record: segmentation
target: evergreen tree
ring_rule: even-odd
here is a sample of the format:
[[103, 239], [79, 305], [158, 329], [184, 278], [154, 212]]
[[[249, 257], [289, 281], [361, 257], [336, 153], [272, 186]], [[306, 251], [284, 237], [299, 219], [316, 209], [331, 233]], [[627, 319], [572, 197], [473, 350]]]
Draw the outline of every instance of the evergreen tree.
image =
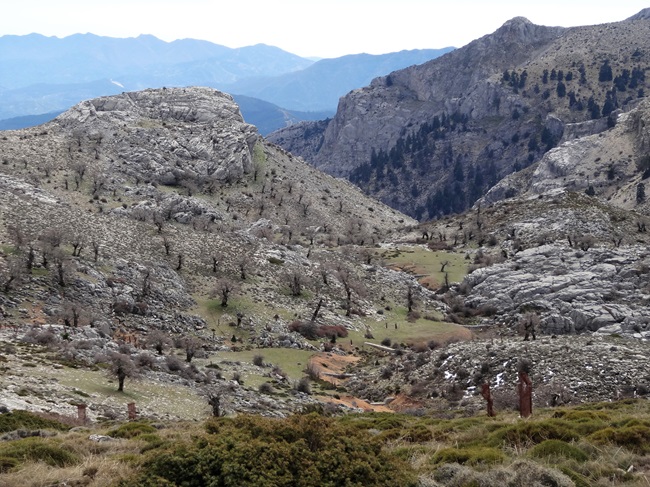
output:
[[613, 79], [613, 72], [608, 60], [605, 60], [599, 71], [599, 82], [605, 82], [612, 81]]

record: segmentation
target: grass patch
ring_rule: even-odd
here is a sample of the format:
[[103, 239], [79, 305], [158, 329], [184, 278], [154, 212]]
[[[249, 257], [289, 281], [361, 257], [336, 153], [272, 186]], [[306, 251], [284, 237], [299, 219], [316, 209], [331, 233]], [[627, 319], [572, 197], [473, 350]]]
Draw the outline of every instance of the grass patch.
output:
[[241, 362], [242, 363], [252, 364], [253, 360], [256, 355], [262, 355], [264, 363], [279, 367], [287, 376], [289, 380], [295, 381], [305, 376], [305, 371], [310, 358], [314, 353], [310, 351], [281, 348], [270, 348], [266, 349], [259, 349], [245, 350], [234, 352], [220, 352], [216, 355], [208, 358], [207, 360], [218, 363], [224, 372], [224, 376], [229, 376], [232, 372], [237, 371], [241, 374], [242, 378], [247, 386], [257, 387], [263, 383], [268, 381], [268, 377], [264, 377], [263, 374], [268, 372], [271, 368], [253, 372], [243, 371], [238, 367], [233, 367], [231, 372], [229, 363]]
[[[0, 458], [16, 460], [16, 466], [22, 463], [32, 461], [38, 461], [43, 462], [50, 466], [59, 467], [64, 467], [79, 462], [79, 457], [66, 449], [62, 448], [57, 441], [33, 437], [0, 444]], [[5, 459], [5, 469], [7, 462]]]
[[545, 419], [547, 420], [529, 421], [521, 421], [512, 425], [499, 428], [490, 435], [490, 443], [495, 446], [507, 446], [519, 448], [528, 446], [532, 444], [537, 444], [550, 439], [555, 439], [565, 441], [579, 440], [580, 435], [570, 422], [557, 419]]
[[611, 443], [625, 448], [635, 453], [643, 455], [650, 453], [650, 427], [643, 425], [635, 425], [619, 428], [614, 428], [610, 427], [596, 432], [588, 437], [589, 440], [597, 444], [602, 444]]
[[[426, 285], [434, 290], [445, 284], [445, 273], [448, 274], [449, 283], [460, 283], [467, 274], [468, 268], [468, 262], [465, 258], [465, 254], [441, 251], [434, 251], [418, 246], [407, 246], [399, 248], [397, 252], [384, 252], [382, 256], [390, 266], [399, 268], [415, 275]], [[445, 271], [440, 271], [444, 262], [449, 262], [445, 266]]]
[[433, 464], [450, 463], [454, 463], [472, 465], [491, 465], [501, 463], [506, 459], [506, 455], [501, 451], [497, 449], [488, 447], [468, 447], [466, 448], [443, 448], [435, 453], [432, 459]]
[[364, 320], [365, 329], [373, 335], [372, 339], [366, 339], [366, 331], [350, 331], [348, 338], [357, 344], [367, 340], [378, 344], [386, 339], [390, 339], [392, 343], [397, 344], [403, 343], [409, 345], [419, 343], [425, 344], [432, 340], [438, 341], [442, 343], [451, 339], [464, 338], [469, 338], [471, 335], [466, 328], [453, 323], [438, 321], [433, 321], [423, 318], [419, 318], [413, 322], [407, 321], [407, 309], [399, 307], [385, 313], [385, 321], [379, 322], [373, 319]]
[[123, 424], [116, 428], [108, 432], [108, 435], [113, 437], [120, 438], [125, 438], [129, 439], [145, 434], [151, 434], [157, 432], [156, 428], [155, 428], [148, 424], [140, 422], [132, 422]]
[[586, 462], [590, 457], [581, 449], [562, 440], [546, 440], [532, 447], [528, 454], [535, 458], [541, 458], [553, 463], [559, 463], [564, 460], [570, 459], [579, 462]]
[[0, 414], [0, 433], [4, 433], [14, 431], [20, 429], [36, 430], [43, 429], [48, 429], [60, 431], [66, 431], [70, 429], [70, 427], [60, 422], [50, 419], [43, 418], [35, 414], [25, 411], [18, 410], [4, 414]]

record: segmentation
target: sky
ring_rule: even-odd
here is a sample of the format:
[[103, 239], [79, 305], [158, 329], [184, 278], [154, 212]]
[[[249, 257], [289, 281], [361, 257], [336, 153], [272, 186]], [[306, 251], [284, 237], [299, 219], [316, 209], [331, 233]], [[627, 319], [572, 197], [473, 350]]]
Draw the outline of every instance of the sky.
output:
[[649, 0], [540, 0], [533, 2], [521, 0], [331, 0], [15, 0], [3, 5], [0, 21], [0, 35], [23, 35], [33, 33], [61, 37], [77, 33], [87, 33], [115, 37], [135, 37], [141, 34], [150, 34], [167, 41], [185, 38], [202, 39], [233, 48], [262, 43], [275, 46], [304, 57], [335, 57], [360, 53], [379, 54], [409, 49], [440, 48], [449, 46], [460, 47], [495, 30], [510, 18], [524, 16], [536, 24], [560, 26], [588, 25], [624, 20], [650, 5]]

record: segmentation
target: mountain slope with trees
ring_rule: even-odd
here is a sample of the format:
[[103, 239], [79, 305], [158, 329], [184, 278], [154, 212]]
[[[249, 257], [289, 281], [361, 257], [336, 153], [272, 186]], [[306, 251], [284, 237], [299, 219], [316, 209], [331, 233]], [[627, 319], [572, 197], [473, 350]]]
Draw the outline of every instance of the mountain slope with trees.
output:
[[646, 94], [650, 22], [642, 15], [621, 22], [592, 26], [565, 28], [537, 26], [523, 18], [512, 19], [495, 32], [426, 64], [405, 69], [374, 80], [369, 87], [354, 91], [341, 100], [336, 116], [325, 124], [307, 123], [271, 134], [270, 139], [329, 173], [348, 178], [382, 201], [419, 219], [428, 219], [465, 210], [501, 178], [538, 160], [562, 139], [567, 125], [586, 122], [580, 129], [582, 134], [603, 130], [615, 122], [611, 114], [620, 109], [627, 110]]

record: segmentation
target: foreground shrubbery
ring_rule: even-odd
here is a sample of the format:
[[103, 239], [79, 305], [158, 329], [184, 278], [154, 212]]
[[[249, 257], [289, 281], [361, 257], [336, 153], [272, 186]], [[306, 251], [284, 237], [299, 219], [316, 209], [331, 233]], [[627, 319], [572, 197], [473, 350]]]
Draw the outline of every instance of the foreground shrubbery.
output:
[[[212, 419], [205, 423], [153, 424], [141, 421], [92, 427], [92, 432], [112, 436], [116, 440], [99, 443], [91, 441], [88, 430], [55, 433], [51, 427], [48, 433], [57, 435], [0, 441], [0, 485], [10, 487], [47, 487], [64, 484], [90, 487], [215, 486], [303, 486], [415, 486], [422, 487], [492, 485], [507, 487], [538, 485], [601, 487], [624, 485], [632, 487], [649, 485], [644, 472], [650, 471], [650, 400], [625, 401], [539, 411], [525, 421], [513, 413], [497, 416], [453, 417], [454, 412], [442, 411], [420, 416], [385, 413], [352, 414], [332, 418], [313, 413], [294, 416], [286, 419], [272, 419], [255, 416]], [[18, 411], [12, 415], [0, 415], [0, 424], [44, 428], [43, 418]], [[19, 438], [15, 431], [7, 434], [9, 438]]]
[[182, 442], [154, 451], [144, 463], [142, 472], [130, 481], [121, 482], [120, 486], [161, 486], [168, 485], [201, 486], [205, 485], [242, 487], [251, 486], [335, 486], [356, 487], [366, 486], [407, 487], [416, 485], [416, 474], [406, 463], [382, 450], [382, 443], [367, 432], [343, 425], [334, 420], [314, 414], [295, 416], [287, 420], [276, 420], [260, 417], [244, 416], [233, 419], [214, 419], [206, 424], [207, 435], [195, 438], [192, 442]]

